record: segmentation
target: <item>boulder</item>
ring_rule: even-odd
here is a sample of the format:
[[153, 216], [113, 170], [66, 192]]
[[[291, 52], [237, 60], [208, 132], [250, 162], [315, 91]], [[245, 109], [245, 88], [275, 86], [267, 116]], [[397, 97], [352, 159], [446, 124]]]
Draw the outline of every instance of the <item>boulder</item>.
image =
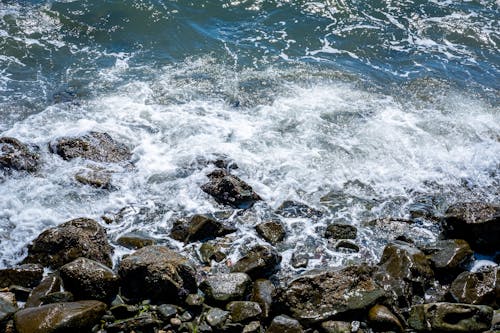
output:
[[73, 294], [76, 300], [91, 299], [103, 301], [110, 301], [118, 293], [119, 283], [119, 277], [108, 267], [98, 262], [85, 258], [79, 258], [65, 265], [60, 268], [60, 275], [65, 289]]
[[431, 285], [434, 274], [428, 261], [424, 253], [411, 244], [400, 241], [394, 241], [386, 246], [384, 250], [380, 261], [378, 265], [380, 270], [374, 275], [378, 283], [382, 285], [385, 289], [390, 291], [400, 307], [404, 307], [410, 305], [413, 295], [423, 296], [426, 289]]
[[232, 301], [227, 305], [226, 310], [230, 312], [232, 321], [237, 323], [244, 322], [248, 322], [252, 320], [258, 319], [261, 315], [262, 311], [258, 303], [249, 301]]
[[415, 305], [411, 309], [408, 323], [410, 327], [419, 332], [466, 332], [470, 333], [487, 331], [490, 328], [493, 315], [493, 308], [486, 306], [470, 305], [466, 304], [448, 303], [435, 303]]
[[18, 311], [14, 316], [15, 327], [18, 333], [38, 333], [73, 332], [89, 332], [92, 327], [97, 324], [106, 311], [106, 305], [98, 301], [81, 301], [77, 302], [69, 302], [52, 304], [29, 308]]
[[165, 247], [154, 245], [141, 248], [132, 254], [124, 258], [119, 265], [118, 271], [122, 281], [122, 294], [126, 297], [135, 300], [140, 300], [149, 299], [153, 301], [176, 299], [183, 298], [189, 294], [196, 292], [197, 288], [195, 276], [196, 272], [189, 260], [183, 256]]
[[255, 228], [258, 234], [265, 240], [274, 245], [283, 240], [285, 236], [285, 230], [282, 223], [278, 221], [269, 221], [258, 224]]
[[265, 279], [257, 279], [254, 283], [250, 300], [259, 304], [262, 311], [262, 317], [266, 318], [270, 315], [271, 309], [273, 303], [273, 299], [276, 295], [276, 289], [274, 285], [269, 280]]
[[217, 302], [226, 302], [238, 300], [243, 300], [249, 291], [252, 282], [249, 276], [244, 273], [233, 273], [221, 274], [223, 273], [210, 276], [200, 284], [200, 288], [205, 294], [208, 301]]
[[97, 261], [111, 267], [112, 263], [111, 257], [112, 249], [108, 242], [106, 232], [96, 221], [85, 218], [79, 218], [64, 223], [56, 227], [48, 229], [41, 233], [28, 248], [28, 255], [24, 260], [25, 263], [38, 263], [55, 269], [80, 257], [83, 257]]
[[270, 246], [260, 245], [256, 245], [248, 251], [246, 255], [241, 258], [235, 263], [231, 269], [232, 272], [240, 272], [247, 273], [252, 279], [268, 277], [278, 271], [280, 262], [282, 258], [274, 248]]
[[233, 227], [227, 226], [221, 222], [205, 215], [196, 214], [190, 218], [189, 222], [182, 220], [177, 220], [172, 228], [171, 235], [172, 238], [186, 243], [209, 240], [235, 232], [237, 229]]
[[16, 285], [24, 287], [29, 288], [36, 286], [42, 280], [43, 274], [43, 267], [38, 264], [26, 264], [18, 266], [4, 269], [0, 269], [0, 288], [8, 287], [12, 285]]
[[351, 266], [338, 270], [316, 271], [311, 271], [293, 280], [285, 287], [281, 297], [281, 304], [291, 313], [293, 317], [306, 324], [312, 323], [316, 323], [328, 320], [337, 315], [349, 312], [362, 311], [372, 306], [379, 300], [385, 296], [385, 291], [375, 283], [372, 277], [375, 268], [367, 266]]
[[130, 249], [138, 249], [146, 246], [153, 245], [156, 243], [155, 239], [141, 232], [129, 232], [119, 237], [116, 242], [120, 245]]
[[16, 302], [15, 297], [12, 293], [6, 292], [0, 292], [0, 329], [2, 327], [1, 323], [2, 323], [8, 320], [17, 310], [17, 306]]
[[34, 307], [38, 306], [42, 304], [41, 298], [51, 293], [60, 291], [61, 283], [59, 276], [55, 274], [51, 274], [44, 278], [31, 292], [26, 302], [25, 306], [26, 308], [30, 307]]
[[484, 203], [469, 202], [467, 203], [458, 203], [453, 205], [448, 208], [442, 221], [443, 234], [447, 238], [463, 239], [467, 241], [473, 249], [482, 252], [494, 252], [500, 250], [500, 242], [498, 242], [500, 231], [500, 205]]
[[451, 275], [456, 276], [461, 271], [465, 270], [466, 265], [470, 262], [473, 256], [473, 252], [468, 244], [465, 240], [457, 239], [450, 239], [446, 240], [440, 240], [433, 244], [421, 248], [422, 250], [427, 256], [433, 268], [437, 275], [447, 277]]
[[253, 191], [252, 187], [239, 178], [222, 169], [218, 169], [207, 175], [210, 180], [209, 182], [201, 186], [201, 189], [208, 194], [214, 197], [217, 202], [235, 207], [236, 208], [245, 209], [250, 207], [257, 201], [262, 200], [260, 196]]
[[114, 163], [129, 160], [131, 156], [131, 153], [128, 147], [123, 144], [117, 142], [107, 133], [92, 131], [84, 135], [77, 137], [66, 137], [60, 138], [50, 143], [49, 148], [51, 152], [57, 154], [66, 160], [71, 160], [75, 158], [80, 158], [100, 162]]
[[291, 263], [292, 267], [297, 268], [306, 268], [308, 265], [309, 261], [309, 257], [308, 255], [304, 253], [295, 252], [292, 254]]
[[296, 218], [301, 217], [306, 218], [321, 217], [324, 213], [311, 207], [303, 203], [291, 200], [287, 200], [282, 203], [277, 209], [275, 213], [287, 218]]
[[357, 228], [351, 225], [344, 224], [340, 224], [334, 223], [336, 224], [331, 224], [327, 226], [327, 228], [325, 232], [325, 237], [327, 238], [340, 239], [356, 239], [357, 235]]
[[111, 171], [105, 169], [95, 168], [90, 168], [86, 169], [79, 170], [75, 175], [75, 180], [82, 184], [91, 186], [97, 188], [107, 189], [111, 189], [112, 187], [111, 183], [112, 173]]
[[11, 170], [33, 172], [39, 170], [40, 158], [37, 147], [31, 147], [14, 138], [8, 137], [0, 137], [0, 170]]
[[204, 242], [200, 247], [200, 258], [202, 262], [206, 264], [210, 264], [212, 260], [215, 260], [216, 262], [220, 262], [226, 258], [226, 254], [222, 251], [222, 246], [219, 244], [211, 242]]
[[383, 305], [377, 304], [370, 309], [368, 313], [368, 322], [371, 328], [375, 329], [376, 331], [387, 332], [385, 331], [398, 332], [403, 332], [403, 327], [400, 321], [397, 316], [390, 311], [387, 307]]
[[489, 267], [477, 272], [462, 272], [452, 283], [449, 292], [453, 299], [457, 302], [462, 303], [487, 305], [495, 307], [500, 305], [500, 267]]
[[265, 333], [303, 333], [304, 331], [302, 327], [298, 321], [288, 316], [284, 315], [281, 315], [274, 318]]

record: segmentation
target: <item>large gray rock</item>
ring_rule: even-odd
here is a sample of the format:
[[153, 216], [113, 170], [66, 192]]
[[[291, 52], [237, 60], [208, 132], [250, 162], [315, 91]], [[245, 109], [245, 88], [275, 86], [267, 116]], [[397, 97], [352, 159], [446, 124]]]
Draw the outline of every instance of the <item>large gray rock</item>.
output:
[[119, 283], [119, 277], [108, 267], [98, 262], [85, 258], [79, 258], [65, 265], [60, 268], [60, 275], [65, 289], [73, 294], [76, 300], [93, 299], [103, 301], [109, 301], [118, 293]]
[[252, 187], [236, 176], [232, 175], [224, 169], [218, 169], [207, 175], [210, 180], [209, 182], [201, 186], [202, 190], [214, 197], [217, 202], [235, 207], [244, 209], [252, 206], [257, 201], [262, 200], [258, 194], [254, 192]]
[[119, 162], [129, 160], [131, 156], [130, 150], [123, 144], [117, 142], [107, 133], [92, 131], [84, 135], [77, 137], [66, 137], [57, 139], [49, 145], [50, 151], [59, 155], [66, 160], [70, 160], [75, 158], [79, 158], [91, 160], [99, 162]]
[[18, 333], [46, 333], [69, 332], [89, 332], [92, 327], [99, 322], [100, 318], [104, 315], [106, 308], [104, 303], [97, 301], [81, 301], [77, 302], [58, 303], [29, 308], [18, 311], [14, 316], [15, 327]]
[[431, 303], [418, 305], [412, 307], [408, 321], [410, 327], [419, 332], [470, 332], [470, 333], [487, 331], [490, 328], [493, 315], [493, 308], [486, 306], [450, 303]]
[[265, 333], [303, 333], [303, 329], [299, 322], [292, 318], [285, 315], [281, 315], [274, 318]]
[[231, 273], [227, 274], [218, 274], [210, 276], [200, 284], [200, 288], [205, 294], [208, 301], [217, 302], [226, 302], [245, 299], [244, 298], [249, 291], [252, 282], [249, 276], [244, 273]]
[[500, 250], [500, 242], [498, 241], [500, 233], [500, 205], [494, 204], [471, 202], [466, 203], [458, 203], [453, 205], [448, 208], [442, 221], [443, 232], [446, 238], [450, 238], [463, 239], [469, 242], [469, 243], [474, 250], [488, 252], [492, 252]]
[[196, 272], [189, 260], [183, 256], [165, 247], [153, 245], [141, 248], [121, 261], [119, 265], [118, 271], [122, 281], [122, 294], [126, 297], [135, 300], [139, 300], [150, 299], [154, 301], [169, 300], [178, 300], [182, 299], [190, 293], [195, 293], [197, 289], [196, 280], [195, 276]]
[[464, 267], [472, 260], [473, 252], [469, 245], [465, 240], [457, 239], [449, 239], [447, 240], [440, 240], [433, 244], [423, 247], [422, 250], [427, 256], [431, 263], [436, 273], [442, 276], [451, 275], [449, 274], [455, 275], [464, 270]]
[[35, 286], [42, 280], [43, 274], [43, 267], [38, 264], [25, 264], [18, 266], [4, 269], [0, 269], [0, 288], [10, 287], [8, 286], [15, 285], [30, 288]]
[[490, 267], [477, 272], [462, 272], [452, 283], [450, 289], [450, 294], [456, 302], [462, 303], [487, 305], [497, 307], [500, 303], [500, 268], [496, 267]]
[[374, 305], [377, 301], [385, 296], [385, 291], [379, 286], [375, 282], [372, 277], [374, 268], [366, 266], [351, 266], [343, 269], [330, 271], [311, 271], [293, 280], [285, 287], [281, 297], [281, 301], [284, 307], [291, 313], [293, 317], [304, 323], [316, 323], [328, 320], [335, 316], [348, 312], [362, 311]]
[[258, 245], [250, 249], [247, 254], [238, 260], [231, 269], [232, 272], [242, 272], [248, 274], [253, 279], [267, 277], [275, 273], [278, 269], [282, 258], [274, 248], [270, 246]]
[[34, 172], [38, 170], [40, 162], [40, 157], [37, 151], [36, 147], [31, 147], [14, 138], [8, 137], [2, 137], [0, 140], [0, 170], [10, 170]]
[[23, 262], [28, 263], [38, 263], [51, 268], [57, 268], [80, 257], [88, 258], [102, 263], [110, 267], [112, 264], [111, 257], [112, 249], [108, 242], [106, 232], [96, 221], [84, 218], [79, 218], [64, 223], [54, 228], [47, 229], [38, 236], [28, 248], [28, 255]]

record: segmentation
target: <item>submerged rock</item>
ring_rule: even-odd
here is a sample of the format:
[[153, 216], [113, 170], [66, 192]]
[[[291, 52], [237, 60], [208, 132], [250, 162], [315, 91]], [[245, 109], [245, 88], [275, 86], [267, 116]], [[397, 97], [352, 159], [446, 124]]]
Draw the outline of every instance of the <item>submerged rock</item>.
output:
[[43, 275], [43, 267], [38, 264], [25, 264], [19, 266], [8, 268], [0, 269], [0, 288], [8, 287], [12, 285], [16, 285], [29, 288], [36, 286], [42, 279]]
[[138, 249], [146, 246], [153, 245], [157, 242], [154, 239], [148, 235], [141, 232], [129, 232], [119, 237], [116, 242], [120, 245], [130, 249]]
[[34, 172], [38, 170], [40, 162], [40, 157], [37, 151], [36, 147], [31, 147], [14, 138], [8, 137], [0, 137], [0, 169], [22, 171]]
[[179, 300], [184, 298], [187, 294], [196, 292], [197, 288], [195, 274], [195, 270], [187, 258], [165, 247], [155, 245], [145, 247], [138, 250], [125, 258], [120, 262], [118, 270], [120, 276], [122, 280], [122, 292], [125, 297], [135, 300], [139, 300], [150, 299], [154, 301], [169, 300]]
[[500, 251], [500, 245], [499, 239], [500, 231], [500, 205], [494, 204], [468, 202], [470, 203], [458, 203], [449, 207], [442, 221], [443, 232], [446, 238], [450, 238], [463, 239], [469, 242], [469, 243], [474, 250], [488, 252]]
[[270, 243], [274, 245], [283, 240], [285, 236], [285, 230], [282, 223], [278, 221], [268, 221], [258, 224], [255, 228], [258, 234], [264, 239]]
[[372, 277], [374, 271], [374, 267], [364, 266], [351, 266], [343, 269], [332, 271], [312, 271], [301, 276], [291, 281], [285, 288], [281, 297], [283, 305], [295, 318], [304, 323], [316, 323], [328, 320], [337, 315], [344, 313], [364, 310], [372, 306], [380, 299], [385, 296], [384, 290], [376, 284]]
[[228, 226], [217, 220], [205, 215], [196, 214], [190, 218], [189, 222], [179, 220], [175, 222], [171, 232], [171, 236], [172, 238], [186, 243], [200, 241], [204, 241], [212, 239], [232, 233], [236, 231], [236, 228]]
[[15, 327], [19, 333], [41, 333], [64, 332], [89, 332], [92, 327], [99, 322], [100, 318], [104, 315], [106, 308], [104, 303], [97, 301], [81, 301], [79, 302], [68, 302], [45, 305], [38, 307], [29, 308], [18, 311], [14, 316]]
[[131, 156], [130, 150], [123, 144], [117, 142], [107, 133], [92, 131], [84, 135], [77, 137], [66, 137], [57, 139], [49, 145], [50, 151], [57, 154], [67, 161], [75, 158], [79, 158], [91, 160], [98, 162], [106, 162], [111, 163], [129, 160]]
[[96, 221], [84, 218], [78, 218], [64, 223], [56, 227], [48, 229], [41, 233], [28, 248], [28, 255], [24, 260], [25, 263], [38, 263], [51, 268], [57, 268], [78, 258], [83, 257], [94, 260], [111, 267], [112, 263], [111, 258], [112, 249], [108, 242], [106, 232]]
[[274, 248], [270, 246], [258, 245], [250, 249], [245, 256], [238, 260], [231, 269], [232, 272], [241, 272], [246, 273], [253, 279], [267, 277], [275, 273], [278, 269], [282, 258]]
[[277, 209], [275, 213], [287, 218], [295, 218], [302, 217], [306, 218], [321, 217], [324, 213], [311, 207], [303, 203], [291, 200], [287, 200], [282, 203]]
[[284, 315], [281, 315], [274, 318], [265, 333], [302, 333], [304, 332], [302, 327], [298, 321], [288, 316]]
[[229, 273], [227, 274], [218, 274], [210, 276], [200, 284], [200, 289], [205, 293], [207, 300], [214, 302], [226, 302], [238, 300], [243, 300], [249, 291], [252, 282], [249, 276], [244, 273]]
[[262, 200], [260, 196], [253, 191], [252, 187], [237, 177], [228, 173], [226, 170], [218, 169], [207, 175], [211, 181], [201, 186], [201, 189], [215, 198], [220, 203], [229, 205], [238, 208], [245, 209], [250, 207], [257, 201]]
[[96, 188], [107, 189], [111, 189], [112, 187], [111, 180], [112, 176], [112, 172], [108, 170], [104, 169], [96, 168], [89, 168], [87, 169], [83, 169], [75, 174], [75, 180], [82, 184], [91, 186]]
[[357, 228], [353, 226], [345, 224], [340, 224], [334, 223], [336, 224], [331, 224], [327, 226], [327, 228], [325, 232], [325, 237], [327, 238], [340, 239], [356, 239], [357, 235]]
[[470, 333], [487, 331], [490, 328], [493, 315], [493, 310], [491, 307], [474, 305], [449, 303], [432, 303], [413, 306], [410, 313], [410, 317], [407, 322], [412, 328], [419, 332], [470, 332]]
[[60, 268], [60, 273], [64, 286], [65, 290], [69, 291], [74, 294], [76, 300], [87, 299], [94, 299], [104, 301], [109, 301], [118, 293], [119, 283], [119, 277], [108, 267], [98, 262], [85, 258], [79, 258], [65, 265]]
[[497, 307], [500, 305], [500, 268], [496, 267], [489, 267], [489, 268], [476, 272], [462, 272], [452, 283], [450, 289], [450, 294], [456, 302], [462, 303], [487, 305]]

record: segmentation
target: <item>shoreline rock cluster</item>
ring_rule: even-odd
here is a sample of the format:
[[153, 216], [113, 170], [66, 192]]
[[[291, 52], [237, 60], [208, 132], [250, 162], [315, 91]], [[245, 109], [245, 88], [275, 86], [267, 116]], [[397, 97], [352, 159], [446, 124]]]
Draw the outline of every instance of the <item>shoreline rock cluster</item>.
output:
[[[131, 246], [135, 251], [123, 257], [114, 268], [111, 259], [113, 250], [104, 227], [96, 221], [86, 218], [77, 218], [42, 232], [28, 247], [28, 255], [18, 266], [0, 269], [0, 331], [11, 333], [88, 332], [110, 333], [117, 332], [246, 332], [286, 333], [381, 332], [494, 332], [500, 330], [500, 266], [486, 266], [474, 271], [467, 270], [475, 253], [494, 253], [500, 251], [500, 205], [468, 202], [451, 205], [440, 220], [443, 232], [442, 239], [432, 244], [417, 244], [407, 237], [388, 242], [378, 264], [361, 264], [307, 271], [281, 285], [273, 278], [280, 269], [282, 257], [274, 246], [283, 239], [285, 231], [280, 221], [271, 220], [258, 225], [257, 232], [269, 244], [250, 247], [243, 256], [224, 271], [207, 271], [188, 258], [174, 250], [140, 237], [129, 236]], [[223, 260], [223, 256], [210, 241], [237, 230], [207, 215], [196, 215], [172, 225], [171, 237], [186, 244], [198, 242], [206, 264]], [[65, 159], [78, 157], [113, 163], [129, 159], [131, 155], [125, 146], [117, 143], [105, 133], [92, 132], [83, 137], [62, 140], [50, 149]], [[262, 199], [247, 183], [230, 173], [226, 167], [211, 173], [202, 190], [214, 197], [217, 202], [239, 209], [245, 209]], [[35, 150], [11, 139], [0, 141], [0, 168], [32, 172], [39, 161]], [[331, 224], [325, 232], [325, 237], [334, 239], [347, 249], [354, 250], [357, 229], [351, 225]], [[323, 213], [300, 203], [285, 201], [276, 212], [279, 216], [317, 218]], [[299, 267], [305, 267], [298, 252], [294, 259]]]

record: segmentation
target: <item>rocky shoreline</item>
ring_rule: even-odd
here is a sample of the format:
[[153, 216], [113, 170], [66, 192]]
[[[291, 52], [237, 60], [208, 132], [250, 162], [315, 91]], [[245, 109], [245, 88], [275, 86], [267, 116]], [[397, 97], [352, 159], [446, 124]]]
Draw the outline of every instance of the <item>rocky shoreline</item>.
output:
[[[122, 258], [114, 268], [112, 260], [113, 250], [105, 228], [97, 221], [81, 217], [44, 231], [28, 245], [28, 256], [17, 266], [0, 270], [0, 331], [14, 333], [83, 332], [269, 332], [494, 332], [500, 330], [500, 266], [486, 266], [474, 271], [468, 270], [476, 253], [495, 255], [500, 249], [500, 204], [469, 202], [451, 205], [444, 215], [435, 218], [442, 231], [441, 240], [431, 244], [417, 244], [405, 234], [387, 243], [378, 264], [355, 264], [344, 267], [307, 271], [281, 284], [273, 278], [281, 269], [282, 257], [275, 247], [285, 236], [285, 230], [278, 218], [257, 224], [256, 231], [268, 244], [252, 246], [224, 272], [209, 269], [212, 263], [224, 261], [224, 253], [211, 241], [235, 232], [236, 228], [212, 216], [196, 215], [174, 222], [169, 237], [185, 244], [197, 243], [204, 264], [197, 263], [167, 246], [155, 245], [153, 240], [138, 234], [125, 235], [117, 242], [136, 251]], [[106, 189], [112, 188], [110, 173], [103, 165], [117, 163], [130, 164], [131, 151], [105, 133], [90, 132], [82, 136], [60, 139], [49, 144], [49, 151], [66, 160], [78, 158], [99, 164], [76, 174], [75, 180], [85, 185]], [[222, 159], [208, 162], [216, 166], [201, 189], [222, 205], [241, 210], [247, 209], [262, 199], [250, 186], [230, 171], [238, 166], [233, 162]], [[37, 173], [41, 160], [38, 147], [30, 146], [12, 138], [0, 138], [0, 168], [6, 178], [13, 172]], [[330, 224], [324, 235], [345, 251], [356, 251], [356, 227], [344, 224]], [[286, 201], [276, 211], [276, 216], [318, 218], [322, 212], [298, 202]], [[307, 267], [307, 255], [295, 252], [292, 262], [293, 267]], [[392, 223], [388, 220], [376, 223]]]

